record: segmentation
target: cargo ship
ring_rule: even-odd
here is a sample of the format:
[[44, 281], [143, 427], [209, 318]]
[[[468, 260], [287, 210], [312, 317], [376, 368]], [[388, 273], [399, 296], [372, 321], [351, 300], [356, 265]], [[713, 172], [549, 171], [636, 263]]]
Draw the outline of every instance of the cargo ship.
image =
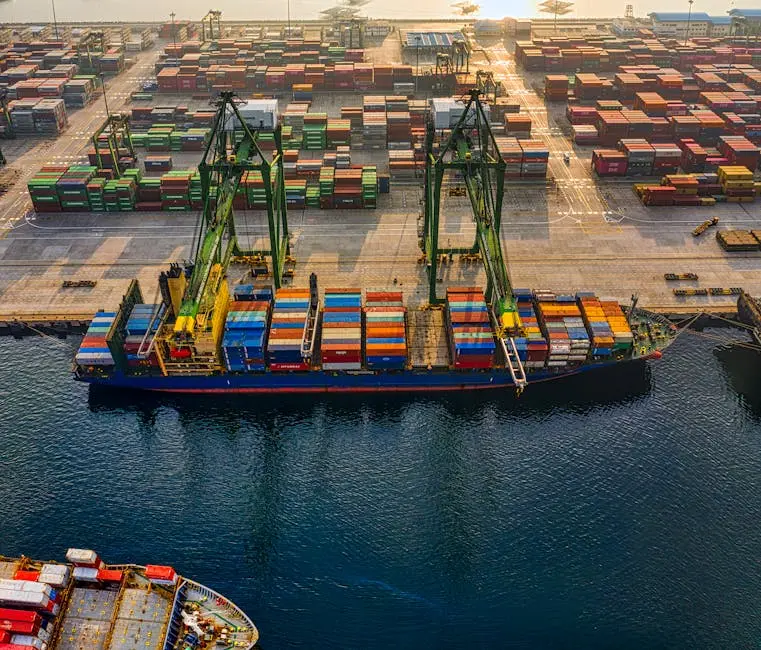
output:
[[[513, 288], [510, 281], [499, 233], [506, 168], [476, 89], [468, 102], [458, 108], [459, 118], [445, 139], [437, 143], [435, 121], [429, 120], [426, 132], [425, 215], [420, 242], [429, 283], [429, 301], [408, 310], [411, 301], [398, 290], [334, 287], [319, 291], [317, 275], [310, 274], [308, 287], [285, 286], [285, 260], [290, 257], [287, 217], [287, 196], [279, 131], [275, 131], [276, 151], [271, 160], [263, 155], [232, 93], [221, 93], [213, 134], [198, 168], [205, 204], [194, 245], [193, 262], [184, 266], [174, 264], [159, 276], [159, 299], [145, 303], [138, 281], [133, 281], [118, 310], [96, 313], [75, 357], [75, 379], [93, 384], [179, 393], [297, 393], [450, 391], [513, 387], [520, 393], [527, 385], [623, 362], [658, 357], [674, 338], [675, 328], [658, 316], [636, 308], [636, 301], [627, 309], [587, 292], [561, 293]], [[255, 169], [263, 178], [270, 244], [269, 251], [240, 251], [233, 215], [234, 198], [245, 175]], [[445, 176], [464, 186], [453, 189], [469, 197], [476, 229], [475, 244], [464, 249], [439, 247], [440, 201]], [[485, 287], [447, 287], [446, 296], [439, 296], [438, 263], [458, 253], [482, 260], [487, 281]], [[251, 283], [231, 284], [229, 270], [233, 255], [255, 261], [247, 278]]]
[[[75, 357], [74, 375], [77, 380], [103, 386], [175, 393], [296, 393], [444, 391], [517, 388], [625, 362], [659, 358], [677, 332], [667, 319], [634, 306], [624, 309], [617, 302], [601, 300], [589, 293], [565, 294], [515, 289], [521, 336], [500, 334], [495, 314], [478, 287], [450, 288], [443, 308], [407, 310], [400, 291], [362, 291], [358, 289], [326, 289], [321, 302], [315, 288], [273, 290], [270, 286], [238, 285], [232, 297], [227, 296], [207, 339], [195, 338], [191, 347], [177, 345], [177, 321], [169, 318], [170, 306], [144, 303], [136, 280], [118, 311], [96, 313]], [[516, 364], [525, 371], [525, 385], [517, 381]]]
[[94, 550], [70, 548], [66, 554], [66, 562], [49, 562], [0, 556], [0, 649], [7, 650], [122, 650], [130, 648], [149, 650], [191, 650], [199, 648], [255, 648], [258, 638], [258, 631], [249, 617], [230, 601], [210, 588], [178, 575], [172, 567], [160, 565], [105, 564]]

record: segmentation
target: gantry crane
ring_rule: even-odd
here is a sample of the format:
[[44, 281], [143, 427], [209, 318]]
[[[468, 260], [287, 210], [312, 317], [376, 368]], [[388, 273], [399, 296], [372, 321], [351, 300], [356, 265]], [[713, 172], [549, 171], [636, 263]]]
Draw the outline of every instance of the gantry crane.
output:
[[[275, 288], [281, 287], [285, 259], [290, 253], [287, 220], [281, 137], [279, 127], [275, 132], [276, 151], [271, 162], [266, 158], [257, 144], [255, 132], [247, 125], [238, 110], [234, 93], [222, 92], [219, 97], [211, 137], [198, 167], [204, 204], [195, 243], [192, 263], [184, 269], [174, 266], [161, 278], [160, 286], [167, 308], [161, 317], [162, 349], [160, 355], [167, 371], [188, 372], [207, 371], [218, 367], [217, 345], [224, 322], [229, 294], [226, 275], [232, 255], [271, 255]], [[232, 203], [245, 173], [259, 171], [266, 193], [270, 251], [255, 251], [241, 250], [237, 238]], [[216, 201], [212, 190], [216, 186]], [[176, 368], [169, 367], [175, 362]]]
[[133, 162], [137, 162], [137, 155], [132, 143], [129, 125], [129, 115], [118, 113], [109, 114], [103, 123], [94, 133], [91, 140], [95, 149], [95, 153], [98, 169], [110, 168], [102, 155], [105, 151], [102, 146], [103, 142], [107, 142], [107, 150], [111, 157], [113, 164], [114, 178], [120, 178], [124, 169], [119, 162], [123, 154], [131, 158]]
[[[438, 155], [434, 154], [435, 127], [430, 118], [427, 127], [424, 196], [425, 212], [421, 244], [429, 276], [429, 300], [432, 305], [443, 302], [437, 295], [438, 267], [441, 254], [464, 253], [480, 253], [486, 273], [487, 285], [485, 295], [505, 358], [516, 388], [520, 391], [527, 385], [526, 375], [513, 338], [521, 333], [521, 324], [501, 245], [500, 234], [501, 216], [504, 188], [505, 163], [500, 153], [480, 99], [480, 90], [474, 89], [448, 139], [440, 148]], [[445, 173], [450, 169], [462, 175], [476, 226], [475, 242], [471, 248], [440, 248], [438, 244], [442, 185]]]
[[76, 47], [78, 58], [78, 63], [81, 69], [94, 73], [98, 73], [98, 67], [93, 60], [93, 54], [99, 56], [107, 51], [105, 33], [102, 31], [91, 31], [81, 38]]
[[495, 80], [493, 72], [491, 71], [478, 70], [476, 73], [476, 87], [482, 96], [490, 100], [495, 103], [498, 96], [502, 95], [503, 89], [502, 82]]
[[[201, 19], [202, 33], [202, 42], [212, 41], [216, 38], [218, 39], [222, 38], [221, 18], [222, 12], [221, 10], [209, 10], [205, 16]], [[215, 24], [216, 26], [216, 37], [215, 34]]]

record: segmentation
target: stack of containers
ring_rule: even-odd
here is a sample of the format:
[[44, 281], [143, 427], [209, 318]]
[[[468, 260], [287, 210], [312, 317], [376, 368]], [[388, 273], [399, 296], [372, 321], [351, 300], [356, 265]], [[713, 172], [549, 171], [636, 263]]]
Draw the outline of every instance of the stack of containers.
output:
[[306, 198], [307, 181], [302, 179], [285, 179], [285, 189], [286, 203], [288, 208], [297, 209], [301, 209], [305, 208]]
[[33, 205], [35, 211], [39, 213], [46, 212], [61, 212], [61, 206], [57, 188], [57, 182], [68, 168], [68, 166], [58, 166], [50, 165], [44, 167], [28, 181], [27, 186]]
[[362, 179], [363, 173], [361, 168], [353, 169], [337, 169], [333, 172], [335, 181], [334, 186], [333, 207], [338, 208], [362, 208]]
[[35, 133], [35, 128], [33, 108], [41, 100], [37, 99], [22, 99], [13, 101], [9, 104], [9, 108], [11, 119], [15, 133], [21, 135], [31, 135]]
[[[231, 303], [226, 319], [222, 344], [223, 355], [227, 370], [233, 372], [252, 372], [265, 370], [265, 354], [267, 338], [267, 330], [271, 300], [236, 300]], [[238, 287], [235, 294], [236, 298], [241, 295]]]
[[616, 150], [602, 149], [594, 149], [592, 156], [592, 167], [599, 176], [622, 176], [626, 175], [628, 167], [628, 161], [627, 154]]
[[331, 167], [321, 167], [319, 175], [319, 198], [320, 208], [325, 209], [333, 208], [333, 196], [335, 176], [335, 169]]
[[653, 164], [655, 160], [655, 151], [651, 145], [644, 139], [622, 139], [619, 143], [619, 149], [625, 153], [627, 157], [627, 164], [626, 173], [630, 176], [650, 176], [653, 172]]
[[411, 146], [411, 121], [409, 111], [391, 110], [391, 107], [399, 105], [399, 101], [389, 101], [398, 99], [390, 97], [387, 100], [387, 111], [386, 115], [387, 127], [387, 145], [389, 149], [402, 150], [408, 150]]
[[680, 148], [675, 143], [663, 143], [653, 142], [652, 144], [655, 154], [653, 165], [653, 175], [659, 175], [676, 173], [679, 169], [682, 153]]
[[375, 208], [377, 204], [377, 190], [378, 188], [377, 173], [376, 167], [372, 166], [365, 166], [362, 170], [362, 203], [364, 208]]
[[516, 138], [508, 137], [498, 137], [496, 140], [499, 151], [505, 163], [505, 178], [520, 178], [521, 174], [522, 161], [523, 157], [523, 152]]
[[680, 142], [680, 146], [682, 150], [680, 165], [683, 170], [688, 173], [705, 171], [705, 165], [707, 157], [707, 153], [704, 147], [691, 139], [685, 139]]
[[755, 198], [755, 186], [753, 174], [748, 168], [740, 166], [721, 166], [718, 170], [718, 175], [723, 191], [727, 198], [727, 202], [738, 203], [753, 202]]
[[417, 173], [417, 166], [413, 151], [409, 150], [407, 151], [389, 151], [389, 170], [391, 178], [396, 181], [415, 180]]
[[364, 147], [371, 149], [379, 149], [386, 148], [387, 144], [387, 118], [384, 104], [379, 112], [374, 104], [368, 104], [368, 100], [373, 99], [370, 97], [365, 97], [365, 102], [363, 114], [363, 139]]
[[[159, 362], [154, 349], [150, 355], [144, 359], [137, 357], [140, 347], [150, 328], [150, 335], [155, 336], [165, 306], [157, 304], [135, 304], [131, 312], [126, 325], [124, 345], [124, 350], [127, 360], [127, 366], [131, 368], [148, 367], [159, 367]], [[158, 316], [154, 321], [153, 316], [158, 312]]]
[[75, 165], [70, 167], [60, 178], [57, 182], [56, 186], [61, 206], [63, 211], [72, 212], [76, 212], [89, 211], [90, 207], [88, 196], [87, 185], [93, 178], [97, 171], [97, 167], [82, 165]]
[[759, 157], [761, 150], [744, 136], [731, 136], [727, 135], [719, 138], [718, 150], [729, 160], [732, 165], [745, 167], [751, 170], [758, 169]]
[[303, 148], [306, 150], [321, 150], [326, 148], [327, 144], [327, 114], [323, 113], [309, 113], [304, 115]]
[[573, 295], [559, 295], [546, 291], [536, 292], [536, 297], [539, 315], [549, 338], [550, 346], [547, 367], [561, 367], [572, 365], [578, 365], [584, 362], [588, 355], [590, 347], [589, 337], [582, 318], [580, 310]]
[[351, 121], [342, 119], [327, 119], [327, 146], [332, 149], [342, 145], [351, 145]]
[[51, 135], [58, 135], [63, 131], [67, 123], [67, 118], [64, 99], [43, 99], [36, 104], [32, 109], [35, 131], [40, 134]]
[[[0, 579], [0, 605], [4, 610], [16, 608], [27, 608], [47, 613], [57, 613], [58, 605], [55, 601], [58, 593], [49, 585], [35, 581], [25, 580]], [[27, 643], [21, 644], [15, 642], [3, 644], [9, 650], [25, 650], [35, 648], [47, 648], [39, 638], [36, 644]], [[11, 639], [17, 637], [26, 635], [13, 635]]]
[[277, 290], [269, 334], [269, 342], [267, 348], [267, 358], [269, 369], [275, 371], [309, 370], [309, 363], [302, 357], [302, 343], [305, 333], [310, 307], [310, 289], [281, 289]]
[[612, 331], [614, 340], [613, 351], [614, 354], [627, 354], [631, 352], [634, 344], [634, 337], [628, 322], [618, 302], [614, 301], [605, 301], [601, 300], [600, 305], [605, 315], [605, 317]]
[[480, 288], [451, 288], [447, 289], [447, 319], [453, 364], [456, 369], [488, 369], [494, 367], [496, 347], [487, 306], [484, 299], [483, 292]]
[[591, 337], [591, 354], [593, 358], [604, 359], [612, 356], [614, 343], [613, 333], [600, 301], [593, 293], [577, 293], [577, 297], [585, 324]]
[[271, 305], [273, 297], [272, 287], [267, 285], [262, 286], [251, 284], [239, 284], [234, 287], [233, 292], [234, 301], [241, 302], [247, 301], [256, 302], [266, 302], [268, 305], [268, 310]]
[[569, 83], [569, 78], [565, 75], [545, 75], [545, 98], [549, 101], [566, 101], [568, 97]]
[[519, 356], [526, 369], [531, 370], [541, 369], [545, 366], [549, 350], [549, 346], [546, 338], [542, 332], [533, 303], [533, 292], [529, 289], [514, 289], [513, 293], [515, 298], [519, 316], [523, 331], [523, 336], [514, 338]]
[[539, 140], [518, 140], [522, 150], [521, 178], [545, 178], [547, 174], [549, 151], [545, 143]]
[[175, 211], [185, 211], [190, 210], [190, 185], [192, 176], [192, 172], [179, 170], [166, 173], [162, 176], [160, 185], [161, 193], [162, 210]]
[[572, 130], [574, 143], [581, 145], [593, 145], [599, 143], [599, 136], [596, 127], [593, 125], [582, 124], [572, 125]]
[[321, 349], [323, 370], [361, 370], [362, 348], [362, 301], [360, 289], [326, 289], [325, 294], [322, 321], [322, 338]]
[[115, 362], [106, 340], [116, 318], [116, 312], [111, 312], [100, 311], [95, 314], [81, 343], [74, 361], [81, 366], [113, 366]]
[[[102, 212], [106, 210], [104, 196], [104, 192], [107, 179], [100, 177], [94, 177], [87, 185], [87, 196], [91, 211], [96, 212]], [[160, 210], [160, 203], [158, 207]]]
[[530, 138], [532, 122], [531, 117], [527, 115], [517, 114], [510, 114], [506, 113], [504, 116], [504, 129], [505, 135], [520, 138]]
[[95, 90], [95, 86], [92, 77], [77, 77], [65, 83], [64, 87], [63, 96], [64, 101], [67, 107], [76, 108], [84, 107], [92, 101]]
[[406, 310], [403, 304], [403, 296], [401, 292], [368, 292], [366, 294], [365, 319], [365, 356], [367, 369], [374, 370], [401, 370], [405, 368], [407, 360], [406, 329]]

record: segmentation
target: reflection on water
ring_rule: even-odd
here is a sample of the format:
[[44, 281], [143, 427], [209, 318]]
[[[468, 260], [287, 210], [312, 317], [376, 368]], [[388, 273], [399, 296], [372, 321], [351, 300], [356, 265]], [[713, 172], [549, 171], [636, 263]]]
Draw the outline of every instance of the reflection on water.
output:
[[[509, 391], [414, 396], [382, 395], [189, 398], [92, 389], [70, 380], [68, 353], [48, 341], [0, 339], [0, 379], [5, 393], [0, 412], [0, 553], [60, 558], [67, 546], [95, 547], [108, 560], [167, 563], [226, 594], [254, 617], [267, 650], [292, 647], [381, 648], [477, 647], [694, 648], [754, 647], [761, 634], [761, 579], [756, 566], [761, 553], [761, 432], [758, 358], [702, 338], [684, 336], [656, 363], [629, 364], [529, 387], [520, 399]], [[712, 332], [729, 341], [729, 330]]]

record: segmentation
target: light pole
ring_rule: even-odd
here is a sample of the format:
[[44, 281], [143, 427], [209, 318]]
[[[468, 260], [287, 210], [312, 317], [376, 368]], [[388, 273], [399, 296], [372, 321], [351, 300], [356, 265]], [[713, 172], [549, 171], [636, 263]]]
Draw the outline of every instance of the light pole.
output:
[[290, 0], [287, 0], [287, 25], [288, 33], [287, 38], [291, 38], [291, 29], [290, 8]]
[[415, 36], [416, 48], [416, 66], [415, 85], [415, 89], [416, 95], [418, 91], [419, 75], [419, 50], [421, 38], [419, 34]]
[[689, 7], [688, 12], [687, 28], [686, 31], [685, 35], [684, 46], [686, 46], [689, 38], [690, 27], [691, 17], [691, 10], [694, 0], [688, 0]]
[[57, 40], [59, 37], [55, 7], [55, 0], [51, 0], [53, 16], [54, 25], [55, 31], [55, 36]]
[[103, 72], [102, 73], [101, 71], [100, 76], [102, 82], [104, 102], [106, 110], [107, 116], [110, 120], [110, 114], [108, 105], [107, 101], [106, 88], [105, 76]]
[[174, 21], [176, 13], [171, 11], [170, 16], [172, 24], [172, 31], [173, 41], [175, 52], [175, 56], [176, 54], [176, 32], [175, 21]]

